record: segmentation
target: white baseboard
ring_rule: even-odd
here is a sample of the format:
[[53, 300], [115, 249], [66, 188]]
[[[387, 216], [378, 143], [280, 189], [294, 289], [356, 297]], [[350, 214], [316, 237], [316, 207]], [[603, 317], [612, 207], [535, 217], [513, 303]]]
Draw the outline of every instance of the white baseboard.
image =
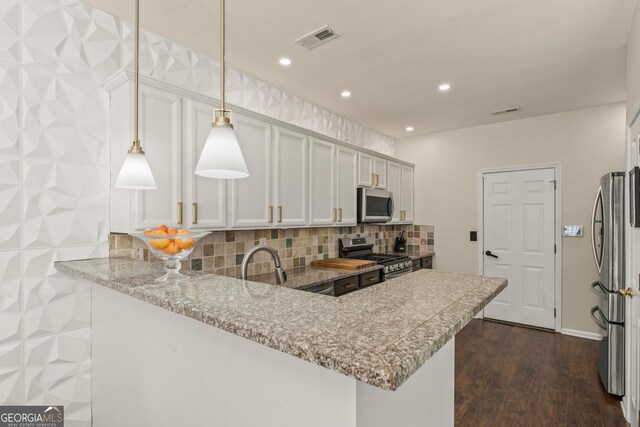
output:
[[565, 335], [573, 336], [587, 339], [596, 340], [598, 341], [602, 340], [602, 335], [598, 333], [589, 332], [583, 331], [564, 328], [562, 328], [561, 333]]

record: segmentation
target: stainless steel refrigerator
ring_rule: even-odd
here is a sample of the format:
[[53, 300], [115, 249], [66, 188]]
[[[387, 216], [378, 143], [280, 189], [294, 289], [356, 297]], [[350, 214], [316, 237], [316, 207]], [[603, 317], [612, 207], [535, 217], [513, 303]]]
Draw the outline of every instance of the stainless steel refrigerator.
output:
[[625, 267], [624, 263], [625, 241], [624, 198], [624, 172], [613, 172], [602, 177], [594, 206], [592, 220], [592, 239], [593, 253], [598, 271], [600, 275], [599, 280], [591, 285], [593, 291], [599, 296], [599, 304], [591, 309], [591, 317], [598, 326], [603, 337], [600, 346], [598, 366], [600, 378], [609, 393], [620, 396], [624, 395], [624, 356], [625, 346], [624, 315], [624, 297], [617, 292], [625, 288]]

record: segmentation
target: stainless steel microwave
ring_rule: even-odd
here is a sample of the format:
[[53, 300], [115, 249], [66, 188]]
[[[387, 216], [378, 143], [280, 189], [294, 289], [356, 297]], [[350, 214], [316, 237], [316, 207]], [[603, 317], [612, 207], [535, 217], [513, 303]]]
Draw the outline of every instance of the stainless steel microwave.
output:
[[391, 192], [378, 189], [364, 188], [357, 188], [357, 205], [358, 223], [384, 223], [389, 222], [392, 218], [394, 210], [393, 194]]

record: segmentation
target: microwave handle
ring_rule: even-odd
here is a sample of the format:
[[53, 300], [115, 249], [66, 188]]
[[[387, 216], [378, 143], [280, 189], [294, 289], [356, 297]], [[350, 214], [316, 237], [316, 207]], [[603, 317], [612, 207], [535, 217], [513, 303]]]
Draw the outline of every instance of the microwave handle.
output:
[[388, 216], [391, 218], [393, 218], [394, 209], [394, 205], [393, 196], [391, 196], [388, 201]]

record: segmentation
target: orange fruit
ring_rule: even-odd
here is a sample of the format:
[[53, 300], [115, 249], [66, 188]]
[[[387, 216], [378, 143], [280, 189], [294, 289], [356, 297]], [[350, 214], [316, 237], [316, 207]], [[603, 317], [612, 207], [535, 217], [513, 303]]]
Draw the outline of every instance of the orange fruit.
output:
[[189, 230], [187, 229], [180, 229], [179, 231], [178, 229], [178, 234], [191, 234]]
[[156, 227], [156, 230], [161, 230], [165, 232], [169, 231], [168, 230], [168, 227], [165, 225], [158, 225], [160, 226]]
[[185, 239], [180, 238], [176, 238], [175, 241], [175, 245], [176, 245], [181, 249], [187, 249], [193, 246], [195, 242], [195, 240], [190, 238], [183, 238]]
[[171, 235], [174, 234], [178, 234], [178, 230], [174, 228], [168, 228], [167, 233], [167, 234]]
[[151, 234], [154, 230], [152, 229], [146, 229], [144, 232], [145, 235]]
[[164, 252], [169, 255], [174, 255], [180, 252], [181, 250], [176, 243], [170, 243], [165, 249], [164, 247]]
[[[157, 239], [153, 239], [149, 240], [149, 243], [153, 248], [158, 249], [163, 249], [167, 247], [171, 243], [170, 239], [164, 238], [159, 238]], [[150, 234], [152, 235], [165, 236], [168, 234], [164, 231], [160, 230], [153, 230]]]

